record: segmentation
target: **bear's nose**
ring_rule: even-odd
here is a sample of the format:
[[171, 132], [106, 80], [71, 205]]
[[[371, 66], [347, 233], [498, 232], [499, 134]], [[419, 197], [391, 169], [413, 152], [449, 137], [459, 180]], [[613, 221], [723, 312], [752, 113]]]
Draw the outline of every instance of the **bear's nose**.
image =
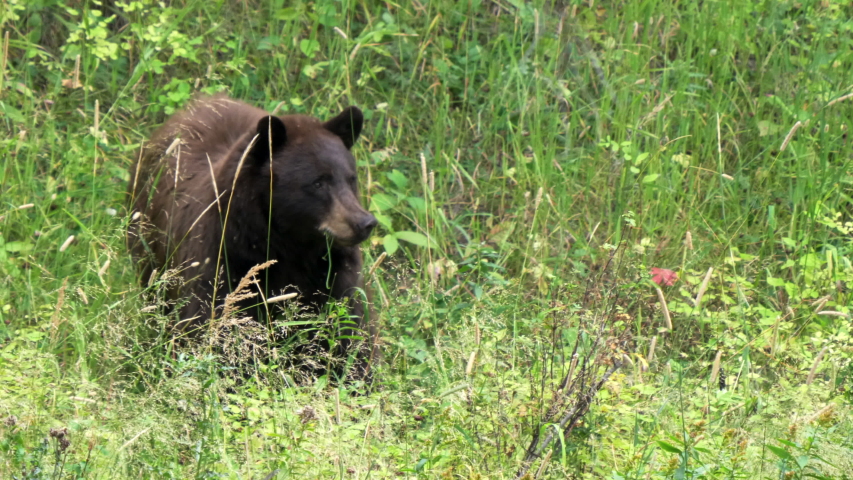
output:
[[372, 214], [368, 214], [358, 223], [357, 227], [362, 238], [368, 237], [372, 231], [378, 224], [377, 220]]

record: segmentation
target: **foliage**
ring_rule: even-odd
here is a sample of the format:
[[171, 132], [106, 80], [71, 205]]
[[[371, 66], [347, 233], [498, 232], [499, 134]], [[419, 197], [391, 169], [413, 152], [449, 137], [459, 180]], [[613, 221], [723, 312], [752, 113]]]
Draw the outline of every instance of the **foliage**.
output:
[[[853, 10], [846, 2], [603, 2], [481, 1], [386, 2], [250, 0], [234, 2], [127, 0], [6, 0], [0, 3], [0, 406], [0, 478], [512, 478], [519, 469], [532, 438], [552, 431], [553, 440], [526, 478], [851, 478], [851, 252], [851, 167], [848, 132], [853, 111], [848, 71], [853, 70]], [[242, 366], [221, 352], [183, 349], [172, 340], [157, 307], [168, 276], [141, 288], [124, 244], [129, 168], [152, 129], [196, 94], [222, 91], [278, 112], [327, 116], [352, 103], [365, 110], [365, 136], [356, 147], [365, 201], [381, 225], [364, 249], [369, 283], [383, 327], [384, 358], [371, 386], [318, 375], [304, 381], [288, 369], [282, 344]], [[575, 358], [625, 365], [604, 383], [588, 413], [570, 430], [553, 429]], [[344, 316], [333, 306], [320, 322]]]

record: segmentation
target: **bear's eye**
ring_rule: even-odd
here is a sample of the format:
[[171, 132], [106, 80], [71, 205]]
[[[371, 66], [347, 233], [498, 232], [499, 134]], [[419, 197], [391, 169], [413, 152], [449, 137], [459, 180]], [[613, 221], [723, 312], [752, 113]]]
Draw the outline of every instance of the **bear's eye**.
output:
[[330, 179], [327, 175], [323, 175], [323, 176], [318, 177], [312, 184], [315, 189], [320, 189], [324, 187], [330, 180]]

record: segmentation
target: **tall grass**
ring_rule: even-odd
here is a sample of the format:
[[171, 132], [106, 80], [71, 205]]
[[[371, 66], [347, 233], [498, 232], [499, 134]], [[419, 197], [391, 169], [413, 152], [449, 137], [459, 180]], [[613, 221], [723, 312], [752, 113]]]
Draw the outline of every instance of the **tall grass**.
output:
[[[845, 477], [850, 469], [850, 241], [851, 165], [847, 133], [852, 117], [850, 7], [843, 2], [403, 2], [126, 2], [6, 0], [0, 7], [0, 234], [0, 416], [0, 470], [5, 478], [236, 478], [349, 477], [510, 478], [519, 470], [528, 444], [566, 404], [562, 382], [577, 357], [625, 365], [604, 384], [584, 422], [560, 434], [527, 473], [533, 478], [684, 478]], [[387, 254], [368, 279], [382, 320], [385, 354], [373, 390], [320, 378], [302, 383], [275, 361], [260, 365], [246, 381], [233, 382], [232, 365], [217, 356], [173, 348], [164, 319], [146, 302], [162, 285], [140, 286], [124, 243], [128, 170], [148, 134], [194, 94], [224, 91], [266, 109], [328, 117], [351, 103], [363, 108], [368, 122], [356, 150], [365, 200], [382, 225], [365, 247], [367, 270]], [[654, 267], [674, 270], [681, 278], [657, 293], [647, 273]]]

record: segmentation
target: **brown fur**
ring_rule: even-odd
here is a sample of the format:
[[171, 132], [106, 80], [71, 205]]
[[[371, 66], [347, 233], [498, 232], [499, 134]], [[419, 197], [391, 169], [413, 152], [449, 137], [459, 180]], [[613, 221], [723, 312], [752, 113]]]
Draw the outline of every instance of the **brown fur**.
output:
[[[354, 160], [349, 150], [362, 129], [361, 111], [351, 107], [326, 123], [304, 115], [272, 117], [260, 109], [223, 96], [199, 99], [167, 121], [152, 137], [131, 174], [132, 219], [129, 231], [129, 244], [141, 270], [141, 281], [147, 282], [154, 269], [182, 269], [183, 285], [169, 290], [171, 299], [189, 298], [180, 311], [181, 331], [196, 329], [214, 317], [224, 298], [251, 267], [273, 259], [277, 262], [259, 276], [259, 286], [265, 298], [293, 291], [301, 293], [300, 301], [316, 311], [328, 300], [350, 298], [351, 314], [357, 317], [373, 343], [376, 335], [375, 326], [364, 324], [364, 307], [356, 290], [363, 288], [361, 251], [358, 246], [376, 225], [376, 219], [362, 208], [358, 199]], [[259, 317], [263, 308], [248, 309]]]

